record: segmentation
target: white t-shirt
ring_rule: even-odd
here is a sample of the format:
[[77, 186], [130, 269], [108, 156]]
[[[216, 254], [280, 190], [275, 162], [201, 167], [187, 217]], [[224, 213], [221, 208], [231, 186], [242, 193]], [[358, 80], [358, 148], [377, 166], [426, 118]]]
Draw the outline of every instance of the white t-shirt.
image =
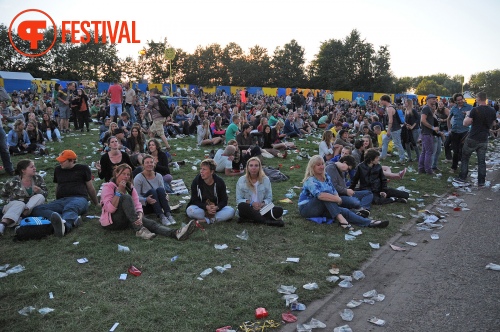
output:
[[216, 153], [214, 157], [214, 161], [215, 161], [217, 165], [216, 168], [216, 172], [223, 173], [225, 172], [225, 169], [232, 169], [232, 161], [228, 159], [230, 158], [228, 156], [224, 156], [222, 155], [224, 150], [223, 149], [219, 149]]

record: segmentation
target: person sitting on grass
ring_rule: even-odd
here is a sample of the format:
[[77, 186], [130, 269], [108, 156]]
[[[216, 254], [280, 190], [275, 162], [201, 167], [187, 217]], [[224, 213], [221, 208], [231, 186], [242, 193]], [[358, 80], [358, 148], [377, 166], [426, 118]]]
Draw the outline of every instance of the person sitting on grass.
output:
[[187, 205], [186, 212], [189, 218], [193, 218], [199, 222], [205, 222], [209, 224], [221, 221], [227, 221], [233, 218], [235, 213], [234, 208], [228, 206], [228, 198], [226, 190], [226, 185], [223, 179], [215, 174], [216, 165], [213, 159], [204, 159], [200, 165], [200, 173], [194, 179], [191, 185], [191, 198]]
[[217, 145], [222, 143], [224, 138], [220, 137], [213, 137], [212, 139], [212, 135], [210, 127], [210, 121], [208, 120], [204, 120], [202, 124], [197, 126], [197, 144], [202, 146], [207, 145]]
[[236, 176], [242, 173], [238, 170], [233, 171], [233, 162], [235, 157], [236, 147], [232, 145], [228, 145], [225, 150], [220, 149], [216, 152], [214, 157], [214, 161], [217, 165], [216, 170], [217, 173], [223, 173], [228, 176]]
[[236, 200], [238, 204], [239, 217], [238, 222], [250, 222], [266, 224], [270, 226], [284, 227], [284, 223], [282, 219], [283, 212], [283, 208], [275, 206], [271, 208], [263, 214], [259, 211], [267, 205], [272, 203], [272, 191], [270, 179], [264, 174], [260, 158], [253, 157], [248, 160], [245, 175], [240, 177], [236, 186]]
[[387, 180], [380, 164], [380, 154], [377, 150], [372, 148], [365, 151], [364, 161], [357, 166], [355, 174], [351, 181], [350, 188], [354, 190], [359, 182], [359, 190], [370, 190], [373, 194], [373, 204], [381, 205], [395, 202], [406, 203], [409, 196], [407, 192], [387, 187]]
[[191, 221], [186, 225], [179, 229], [172, 229], [145, 217], [138, 193], [132, 184], [131, 180], [132, 168], [126, 164], [121, 164], [114, 169], [113, 178], [102, 186], [101, 201], [102, 212], [100, 218], [101, 225], [104, 229], [111, 230], [121, 230], [131, 228], [135, 231], [137, 237], [148, 240], [153, 238], [157, 234], [182, 240], [186, 239], [193, 233], [196, 228], [195, 222]]
[[342, 203], [342, 199], [338, 194], [333, 185], [330, 176], [325, 173], [325, 164], [323, 158], [318, 155], [314, 155], [309, 161], [305, 173], [302, 190], [299, 196], [298, 208], [300, 215], [318, 223], [330, 223], [337, 220], [339, 226], [346, 230], [352, 230], [353, 228], [350, 223], [364, 227], [376, 227], [383, 228], [388, 226], [389, 221], [371, 220], [358, 215], [346, 208], [339, 207]]

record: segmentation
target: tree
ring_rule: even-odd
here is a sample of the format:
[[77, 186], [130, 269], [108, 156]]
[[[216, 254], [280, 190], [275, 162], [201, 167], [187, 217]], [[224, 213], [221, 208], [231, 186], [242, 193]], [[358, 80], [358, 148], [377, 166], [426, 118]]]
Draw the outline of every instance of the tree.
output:
[[449, 93], [447, 89], [433, 80], [425, 78], [419, 84], [416, 89], [415, 93], [421, 95], [434, 94], [442, 96], [446, 96], [450, 94]]
[[295, 87], [302, 86], [306, 83], [305, 66], [305, 57], [304, 59], [305, 52], [304, 48], [299, 45], [296, 40], [292, 39], [289, 43], [285, 44], [283, 48], [277, 47], [274, 52], [273, 57], [270, 64], [270, 68], [272, 73], [270, 80], [270, 85], [285, 87]]
[[482, 91], [486, 93], [489, 99], [500, 99], [500, 70], [496, 69], [471, 75], [470, 82], [469, 80], [470, 90], [476, 93]]
[[411, 77], [405, 76], [407, 77], [404, 77], [398, 78], [394, 80], [394, 87], [392, 91], [396, 93], [403, 93], [408, 92], [416, 87], [413, 84], [414, 79]]

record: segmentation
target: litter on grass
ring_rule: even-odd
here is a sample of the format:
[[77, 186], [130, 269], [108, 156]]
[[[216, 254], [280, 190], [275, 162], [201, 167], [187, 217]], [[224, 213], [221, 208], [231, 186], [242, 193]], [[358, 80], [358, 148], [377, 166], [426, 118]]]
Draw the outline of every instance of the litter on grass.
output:
[[314, 282], [312, 283], [308, 283], [304, 285], [303, 286], [304, 289], [309, 290], [315, 290], [319, 288], [318, 284]]
[[292, 302], [290, 307], [292, 311], [302, 311], [306, 310], [306, 306], [304, 304], [296, 302], [293, 303]]
[[369, 243], [371, 247], [371, 248], [375, 249], [379, 249], [380, 248], [380, 244], [379, 243], [375, 243], [369, 242]]
[[129, 247], [120, 245], [119, 243], [118, 245], [118, 251], [121, 252], [130, 252], [130, 251]]
[[345, 280], [341, 281], [338, 285], [340, 287], [345, 288], [349, 288], [353, 287], [353, 285], [350, 281]]
[[339, 280], [340, 278], [336, 276], [329, 276], [325, 279], [329, 282], [335, 282]]
[[119, 323], [117, 322], [116, 321], [109, 331], [110, 332], [114, 332], [117, 327], [118, 327]]
[[360, 230], [356, 230], [358, 231], [349, 231], [348, 234], [353, 236], [357, 236], [362, 235], [362, 231]]
[[328, 252], [328, 257], [335, 258], [340, 258], [340, 254], [330, 252], [329, 254]]
[[126, 280], [127, 278], [127, 274], [125, 273], [121, 273], [123, 274], [120, 274], [119, 280]]
[[215, 243], [214, 248], [219, 250], [223, 250], [228, 248], [227, 244], [216, 244]]
[[289, 257], [286, 259], [286, 263], [287, 262], [299, 263], [300, 259], [300, 258], [293, 257]]
[[292, 285], [289, 286], [285, 285], [280, 285], [280, 286], [277, 290], [279, 293], [284, 294], [294, 294], [297, 289], [297, 288]]
[[77, 259], [77, 262], [81, 264], [84, 264], [88, 262], [88, 259], [86, 258], [79, 258], [81, 259]]
[[218, 272], [222, 273], [231, 268], [231, 264], [226, 264], [223, 266], [215, 266], [215, 268]]
[[297, 294], [286, 294], [282, 296], [282, 299], [284, 299], [287, 307], [291, 304], [297, 301], [299, 297]]
[[243, 232], [237, 235], [236, 236], [241, 239], [244, 240], [248, 240], [249, 237], [248, 232], [246, 229], [242, 231]]
[[9, 275], [19, 273], [25, 270], [25, 267], [21, 265], [17, 265], [17, 266], [11, 268], [6, 271], [6, 274]]
[[486, 265], [486, 269], [488, 269], [496, 271], [500, 271], [500, 265], [492, 263], [488, 263], [490, 264]]
[[352, 241], [356, 239], [356, 236], [350, 235], [349, 234], [345, 234], [345, 240], [348, 241]]

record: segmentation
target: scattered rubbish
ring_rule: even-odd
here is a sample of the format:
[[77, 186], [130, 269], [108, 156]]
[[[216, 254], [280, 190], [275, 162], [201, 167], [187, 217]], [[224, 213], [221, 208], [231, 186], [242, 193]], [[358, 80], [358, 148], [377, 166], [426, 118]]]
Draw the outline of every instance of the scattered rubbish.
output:
[[295, 316], [290, 312], [286, 313], [282, 313], [282, 320], [287, 323], [292, 323], [297, 321], [297, 317]]
[[345, 280], [341, 281], [338, 285], [340, 287], [345, 288], [349, 288], [353, 287], [353, 285], [350, 281]]
[[492, 263], [488, 263], [490, 264], [486, 265], [486, 269], [488, 269], [496, 271], [500, 271], [500, 265]]
[[417, 243], [413, 242], [404, 242], [407, 244], [411, 246], [417, 246]]
[[135, 276], [140, 276], [142, 273], [139, 269], [132, 265], [131, 265], [128, 270], [129, 273]]
[[73, 242], [73, 245], [77, 246], [79, 243], [80, 242]]
[[264, 318], [268, 316], [268, 313], [266, 309], [262, 307], [260, 307], [255, 310], [255, 315], [256, 319], [260, 319]]
[[284, 299], [287, 307], [291, 305], [289, 304], [296, 302], [298, 300], [299, 296], [296, 294], [286, 294], [282, 296], [282, 299]]
[[54, 299], [54, 296], [52, 292], [49, 292], [49, 299]]
[[356, 239], [356, 236], [350, 235], [349, 234], [345, 234], [345, 240], [348, 241], [352, 241]]
[[367, 298], [371, 298], [375, 296], [377, 296], [378, 293], [377, 292], [374, 288], [373, 290], [371, 290], [367, 292], [363, 293], [363, 297]]
[[350, 309], [344, 309], [344, 310], [340, 312], [340, 314], [341, 318], [345, 321], [352, 321], [354, 316], [354, 312]]
[[313, 282], [314, 283], [308, 283], [304, 285], [303, 286], [304, 289], [309, 290], [315, 290], [319, 288], [318, 284]]
[[0, 271], [4, 271], [11, 265], [9, 264], [5, 264], [1, 266], [0, 267]]
[[356, 230], [358, 231], [349, 231], [348, 234], [353, 236], [357, 236], [362, 235], [362, 231], [360, 230]]
[[308, 326], [304, 324], [300, 324], [298, 325], [297, 326], [297, 332], [312, 332], [312, 329]]
[[372, 317], [368, 319], [368, 323], [369, 322], [378, 326], [384, 326], [385, 324], [385, 320], [380, 319], [375, 317]]
[[340, 254], [330, 252], [329, 254], [328, 252], [328, 257], [336, 258], [340, 258]]
[[359, 306], [363, 303], [362, 301], [352, 300], [349, 302], [348, 302], [346, 306], [349, 308], [355, 308]]
[[170, 257], [170, 262], [174, 262], [180, 257], [177, 255], [175, 257], [174, 255], [171, 259]]
[[406, 251], [406, 249], [392, 244], [390, 244], [390, 247], [395, 251]]
[[371, 247], [371, 248], [375, 249], [379, 249], [380, 248], [380, 244], [379, 243], [375, 243], [369, 242], [369, 243]]
[[123, 274], [120, 274], [119, 280], [126, 280], [127, 278], [127, 274], [125, 273], [121, 273]]
[[231, 264], [226, 264], [223, 266], [216, 266], [215, 268], [218, 272], [223, 273], [227, 270], [231, 268]]
[[287, 262], [299, 263], [300, 259], [301, 258], [289, 257], [286, 259], [286, 263]]
[[243, 230], [241, 234], [235, 235], [239, 238], [243, 240], [248, 240], [249, 237], [248, 232], [246, 229], [244, 230]]
[[365, 278], [365, 276], [363, 272], [358, 270], [353, 272], [353, 278], [357, 280], [361, 280], [361, 279]]
[[339, 274], [340, 270], [336, 265], [332, 265], [332, 268], [328, 271], [332, 274]]
[[339, 280], [340, 278], [336, 276], [329, 276], [325, 279], [329, 282], [335, 282]]
[[383, 294], [377, 294], [377, 295], [371, 298], [373, 300], [377, 302], [380, 302], [384, 300], [385, 299], [385, 295]]
[[118, 327], [119, 323], [117, 322], [116, 321], [109, 331], [110, 332], [114, 332], [117, 327]]
[[45, 315], [55, 310], [55, 309], [50, 308], [46, 307], [44, 308], [42, 308], [37, 311], [42, 315]]
[[312, 329], [321, 328], [326, 328], [326, 324], [325, 324], [318, 320], [314, 318], [310, 318], [312, 319], [307, 323], [303, 324], [304, 327], [308, 327]]
[[343, 280], [350, 281], [352, 281], [352, 277], [350, 276], [344, 275], [340, 275], [339, 278]]
[[350, 329], [349, 325], [342, 325], [344, 326], [335, 327], [333, 331], [334, 332], [353, 332], [351, 328]]
[[235, 331], [234, 329], [233, 331], [231, 326], [226, 326], [224, 327], [223, 327], [216, 329], [216, 332], [228, 332]]
[[202, 278], [204, 278], [209, 275], [209, 274], [213, 272], [214, 271], [210, 268], [205, 269], [202, 273], [201, 271], [200, 276]]
[[223, 250], [228, 248], [227, 244], [221, 244], [223, 245], [217, 244], [216, 245], [215, 243], [214, 248], [219, 250]]
[[400, 219], [404, 219], [406, 218], [402, 215], [393, 213], [389, 215], [396, 217]]
[[293, 203], [293, 201], [291, 199], [287, 198], [279, 200], [279, 202], [284, 203]]
[[365, 303], [372, 305], [376, 304], [375, 303], [375, 301], [371, 299], [363, 299], [362, 302]]
[[290, 307], [292, 311], [303, 311], [307, 308], [306, 307], [304, 304], [296, 302], [293, 303], [292, 302]]
[[431, 239], [436, 240], [438, 240], [440, 238], [438, 234], [434, 233], [430, 235]]
[[0, 278], [2, 278], [8, 276], [8, 274], [3, 272], [0, 272]]
[[29, 316], [27, 315], [30, 314], [36, 311], [36, 308], [32, 306], [27, 306], [29, 307], [25, 307], [17, 312], [20, 314], [25, 316]]
[[120, 245], [119, 243], [118, 245], [118, 251], [121, 252], [130, 252], [130, 251], [129, 247]]
[[81, 259], [77, 259], [77, 262], [81, 264], [84, 264], [88, 262], [88, 259], [86, 258], [79, 258]]
[[288, 286], [284, 285], [280, 285], [280, 286], [277, 290], [279, 293], [284, 294], [294, 294], [296, 292], [297, 288], [292, 285]]
[[25, 270], [25, 267], [21, 265], [17, 265], [17, 266], [11, 268], [6, 271], [6, 274], [9, 275], [19, 273]]

